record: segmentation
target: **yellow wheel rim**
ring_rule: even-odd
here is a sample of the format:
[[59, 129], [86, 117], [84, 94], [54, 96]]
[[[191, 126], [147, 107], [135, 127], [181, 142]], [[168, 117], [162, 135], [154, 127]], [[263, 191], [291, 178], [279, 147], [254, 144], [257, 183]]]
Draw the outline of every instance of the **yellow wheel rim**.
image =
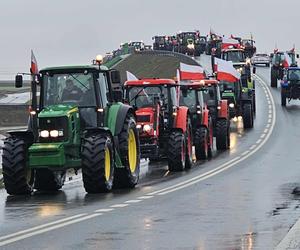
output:
[[106, 181], [109, 181], [110, 180], [111, 168], [111, 160], [109, 148], [107, 147], [105, 150], [105, 177]]
[[137, 152], [136, 139], [135, 134], [133, 130], [134, 129], [130, 129], [129, 131], [128, 146], [128, 153], [129, 167], [131, 172], [134, 173], [136, 169], [137, 157]]

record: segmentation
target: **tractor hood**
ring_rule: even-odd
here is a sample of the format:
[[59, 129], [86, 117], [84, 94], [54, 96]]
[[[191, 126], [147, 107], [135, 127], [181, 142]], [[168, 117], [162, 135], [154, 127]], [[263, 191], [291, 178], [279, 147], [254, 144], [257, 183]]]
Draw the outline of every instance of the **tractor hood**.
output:
[[38, 117], [41, 118], [56, 117], [69, 116], [71, 113], [76, 112], [78, 111], [78, 107], [75, 107], [77, 106], [66, 104], [68, 105], [53, 105], [43, 108], [43, 110], [39, 113]]
[[153, 123], [154, 119], [154, 112], [152, 107], [147, 107], [145, 108], [141, 108], [136, 111], [136, 118], [138, 123]]

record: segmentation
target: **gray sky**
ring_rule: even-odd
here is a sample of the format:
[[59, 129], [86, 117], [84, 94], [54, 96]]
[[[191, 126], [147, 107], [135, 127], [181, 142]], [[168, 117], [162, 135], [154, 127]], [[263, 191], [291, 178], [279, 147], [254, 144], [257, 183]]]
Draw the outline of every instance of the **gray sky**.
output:
[[142, 40], [150, 44], [152, 36], [162, 34], [173, 34], [180, 30], [184, 31], [198, 29], [203, 33], [207, 34], [211, 26], [218, 33], [228, 36], [231, 34], [249, 37], [251, 31], [257, 42], [258, 51], [269, 52], [274, 49], [276, 42], [279, 49], [291, 49], [294, 43], [300, 52], [300, 32], [298, 31], [300, 8], [299, 0], [208, 0], [174, 0], [170, 1], [156, 0], [147, 1], [143, 0], [55, 0], [1, 0], [0, 7], [0, 79], [10, 79], [15, 72], [29, 70], [30, 60], [30, 49], [33, 49], [40, 68], [47, 66], [73, 64], [89, 64], [96, 54], [101, 54], [118, 48], [121, 42], [132, 40]]

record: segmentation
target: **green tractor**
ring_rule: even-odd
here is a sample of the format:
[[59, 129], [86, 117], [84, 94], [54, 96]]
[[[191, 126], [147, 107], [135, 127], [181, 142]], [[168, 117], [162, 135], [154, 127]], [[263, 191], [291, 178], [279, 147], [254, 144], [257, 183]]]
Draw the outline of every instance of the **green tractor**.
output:
[[234, 82], [229, 82], [221, 80], [219, 84], [221, 93], [221, 98], [227, 100], [228, 104], [229, 113], [229, 117], [232, 118], [239, 116], [242, 116], [244, 125], [244, 128], [252, 128], [254, 119], [254, 107], [255, 93], [252, 88], [250, 89], [243, 87], [243, 81], [247, 80], [247, 76], [242, 75], [241, 80]]
[[[3, 174], [5, 187], [8, 193], [12, 195], [29, 194], [35, 189], [39, 191], [56, 191], [63, 187], [67, 169], [77, 170], [82, 169], [83, 182], [86, 192], [91, 193], [107, 192], [116, 186], [133, 188], [139, 180], [140, 162], [139, 136], [137, 131], [134, 111], [131, 106], [121, 103], [122, 93], [111, 86], [115, 84], [120, 84], [120, 75], [118, 71], [110, 70], [96, 62], [94, 65], [57, 67], [45, 68], [36, 75], [32, 75], [32, 102], [27, 131], [10, 132], [4, 143], [3, 154]], [[19, 73], [16, 77], [16, 87], [22, 87], [23, 75]], [[36, 95], [38, 85], [40, 89], [40, 96]]]

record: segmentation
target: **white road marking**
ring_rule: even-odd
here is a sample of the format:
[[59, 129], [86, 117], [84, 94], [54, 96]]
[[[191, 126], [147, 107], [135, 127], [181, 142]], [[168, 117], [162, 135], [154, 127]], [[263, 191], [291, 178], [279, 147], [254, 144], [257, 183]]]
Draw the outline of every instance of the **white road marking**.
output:
[[123, 208], [129, 206], [129, 204], [116, 204], [109, 207], [113, 208]]
[[6, 240], [0, 242], [0, 247], [11, 243], [25, 239], [33, 236], [37, 235], [54, 230], [60, 228], [73, 224], [87, 220], [98, 216], [103, 215], [100, 213], [95, 213], [79, 218], [69, 221], [62, 223], [49, 227], [42, 229], [29, 233], [19, 236]]
[[262, 140], [266, 135], [266, 133], [263, 133], [260, 137]]
[[254, 149], [257, 145], [252, 145], [249, 149], [250, 151]]
[[251, 150], [247, 150], [240, 155], [243, 156], [249, 153], [250, 151]]
[[268, 120], [268, 124], [270, 124], [272, 120], [271, 119], [270, 117]]
[[267, 133], [268, 131], [267, 127], [264, 131], [264, 133]]
[[270, 123], [269, 122], [266, 126], [266, 128], [269, 128], [270, 127]]
[[135, 200], [130, 200], [124, 202], [126, 203], [130, 203], [128, 204], [134, 203], [138, 203], [142, 201], [143, 200], [139, 200], [137, 199]]
[[99, 209], [94, 211], [94, 212], [99, 213], [103, 213], [110, 212], [114, 210], [114, 208], [105, 208], [107, 209], [103, 208], [105, 209]]
[[38, 226], [34, 227], [24, 230], [14, 233], [10, 234], [0, 237], [0, 241], [2, 241], [6, 239], [10, 238], [23, 234], [27, 233], [44, 228], [50, 226], [57, 224], [62, 223], [69, 220], [75, 219], [79, 217], [85, 216], [88, 214], [86, 213], [82, 213], [84, 214], [80, 214], [73, 216], [58, 220], [48, 223]]
[[155, 196], [153, 196], [149, 194], [150, 195], [138, 197], [138, 199], [146, 200], [147, 199], [153, 198]]

